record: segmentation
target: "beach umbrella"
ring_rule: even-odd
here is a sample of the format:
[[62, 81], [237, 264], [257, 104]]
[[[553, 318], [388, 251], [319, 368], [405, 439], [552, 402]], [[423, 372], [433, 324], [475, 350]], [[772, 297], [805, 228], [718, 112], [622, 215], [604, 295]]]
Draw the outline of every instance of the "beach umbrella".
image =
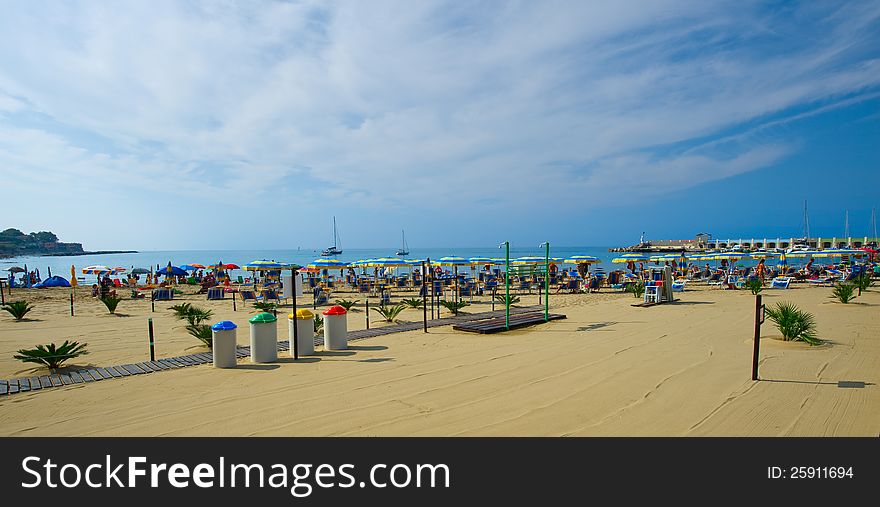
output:
[[198, 263], [191, 263], [186, 265], [196, 269], [204, 269], [206, 266], [203, 265]]
[[343, 261], [337, 259], [327, 258], [320, 258], [313, 261], [307, 266], [322, 269], [343, 269], [349, 266], [349, 264]]
[[180, 270], [181, 269], [185, 271], [194, 271], [198, 269], [200, 269], [194, 265], [185, 264], [185, 265], [180, 266]]
[[485, 257], [469, 257], [468, 260], [470, 264], [475, 265], [496, 264], [496, 259]]
[[238, 265], [234, 263], [226, 263], [228, 264], [219, 263], [218, 266], [223, 268], [224, 269], [232, 270], [233, 269], [240, 269], [242, 268]]
[[[511, 261], [511, 264], [518, 265], [533, 265], [543, 264], [547, 261], [547, 257], [533, 256], [524, 256], [518, 258]], [[559, 258], [552, 257], [548, 259], [552, 263], [559, 263], [563, 259]]]
[[451, 256], [446, 256], [448, 257], [443, 257], [432, 262], [433, 265], [446, 266], [465, 266], [470, 265], [470, 261], [461, 257]]
[[171, 276], [186, 276], [187, 272], [179, 267], [173, 266], [169, 264], [169, 265], [164, 268], [157, 270], [156, 274], [160, 275]]
[[[273, 260], [261, 259], [263, 260], [256, 260], [244, 265], [241, 269], [248, 271], [259, 271], [278, 270], [285, 269], [285, 264], [280, 263]], [[227, 268], [230, 269], [235, 269], [233, 268]]]
[[82, 269], [82, 274], [93, 274], [97, 275], [108, 274], [115, 274], [112, 269], [106, 266], [102, 265], [92, 265]]
[[577, 264], [591, 264], [600, 263], [601, 261], [600, 259], [594, 256], [584, 255], [576, 255], [563, 260], [564, 263]]
[[71, 286], [75, 287], [78, 285], [78, 281], [76, 277], [76, 272], [75, 265], [71, 265], [70, 274], [71, 274], [70, 281]]
[[151, 273], [151, 271], [144, 268], [133, 268], [131, 272], [132, 274], [137, 275], [147, 274]]
[[8, 271], [12, 273], [21, 273], [26, 271], [24, 268], [16, 266], [12, 266], [14, 267], [7, 268], [7, 272]]

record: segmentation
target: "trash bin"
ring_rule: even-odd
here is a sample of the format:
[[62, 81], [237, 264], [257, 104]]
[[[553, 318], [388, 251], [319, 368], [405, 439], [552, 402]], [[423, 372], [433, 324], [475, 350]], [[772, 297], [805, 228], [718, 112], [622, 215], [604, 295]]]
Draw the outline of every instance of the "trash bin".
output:
[[237, 325], [230, 321], [222, 321], [212, 325], [212, 343], [213, 365], [217, 368], [234, 368], [236, 365], [236, 350], [237, 342], [236, 331]]
[[342, 307], [337, 305], [328, 309], [323, 312], [324, 318], [324, 350], [343, 350], [347, 349], [347, 311]]
[[277, 317], [270, 313], [261, 313], [256, 315], [249, 320], [250, 326], [250, 335], [251, 361], [255, 363], [265, 363], [277, 361], [277, 326], [276, 328]]
[[314, 346], [314, 314], [307, 309], [301, 309], [297, 311], [295, 318], [292, 313], [288, 314], [289, 324], [289, 329], [290, 353], [292, 358], [294, 353], [293, 343], [294, 337], [294, 326], [298, 326], [297, 331], [298, 355], [313, 355], [315, 351]]

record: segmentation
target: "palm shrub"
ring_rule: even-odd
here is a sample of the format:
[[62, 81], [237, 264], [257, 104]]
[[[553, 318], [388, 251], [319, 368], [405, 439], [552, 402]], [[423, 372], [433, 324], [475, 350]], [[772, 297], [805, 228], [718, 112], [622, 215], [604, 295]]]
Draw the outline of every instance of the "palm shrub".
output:
[[34, 307], [24, 300], [12, 302], [3, 306], [3, 310], [7, 311], [14, 317], [16, 321], [21, 321], [27, 313], [31, 311]]
[[315, 315], [314, 322], [314, 331], [316, 334], [322, 329], [324, 320], [320, 315]]
[[387, 305], [371, 308], [378, 313], [384, 318], [386, 322], [394, 322], [400, 313], [405, 309], [405, 305], [399, 304], [392, 306]]
[[107, 308], [110, 314], [115, 314], [115, 311], [118, 305], [122, 300], [122, 297], [112, 296], [107, 296], [100, 298]]
[[192, 307], [192, 303], [182, 303], [177, 305], [171, 306], [169, 309], [174, 312], [176, 317], [181, 320], [184, 320], [189, 311]]
[[842, 303], [846, 304], [856, 297], [855, 292], [857, 286], [853, 284], [849, 283], [839, 283], [834, 286], [832, 293], [832, 297], [836, 298]]
[[357, 302], [353, 300], [339, 299], [340, 300], [336, 300], [335, 304], [341, 306], [347, 310], [345, 311], [351, 311], [351, 309], [356, 303]]
[[261, 312], [272, 312], [276, 310], [277, 304], [273, 302], [259, 301], [261, 302], [254, 302], [252, 306], [254, 310]]
[[410, 308], [416, 309], [421, 308], [423, 304], [423, 300], [418, 298], [412, 298], [408, 299], [402, 299], [400, 302]]
[[465, 307], [470, 305], [470, 303], [463, 301], [453, 301], [441, 300], [439, 303], [454, 315], [458, 315], [461, 309]]
[[509, 299], [509, 305], [512, 306], [520, 302], [520, 297], [515, 295], [508, 296], [503, 294], [499, 294], [494, 297], [502, 304], [507, 305]]
[[775, 308], [766, 308], [766, 315], [774, 322], [786, 341], [804, 341], [812, 345], [818, 345], [822, 343], [816, 336], [816, 325], [814, 316], [807, 312], [801, 310], [792, 303], [783, 301], [776, 304]]
[[643, 297], [645, 290], [644, 280], [637, 280], [627, 286], [627, 291], [632, 293], [636, 299]]
[[860, 289], [860, 290], [864, 291], [873, 286], [874, 282], [869, 273], [863, 273], [858, 277], [853, 280], [853, 282], [855, 287]]
[[188, 333], [205, 344], [209, 348], [213, 348], [213, 332], [210, 325], [206, 324], [197, 323], [187, 325], [186, 329]]
[[750, 290], [753, 295], [758, 295], [763, 289], [763, 284], [759, 277], [752, 279], [748, 279], [745, 283], [745, 287]]
[[88, 354], [86, 347], [86, 343], [80, 344], [76, 341], [72, 342], [65, 340], [60, 346], [56, 346], [54, 342], [46, 345], [38, 345], [33, 349], [20, 349], [14, 358], [23, 362], [41, 364], [52, 370], [58, 369], [66, 360]]
[[184, 317], [187, 321], [189, 325], [197, 325], [204, 321], [208, 319], [213, 315], [213, 311], [197, 307], [191, 307]]

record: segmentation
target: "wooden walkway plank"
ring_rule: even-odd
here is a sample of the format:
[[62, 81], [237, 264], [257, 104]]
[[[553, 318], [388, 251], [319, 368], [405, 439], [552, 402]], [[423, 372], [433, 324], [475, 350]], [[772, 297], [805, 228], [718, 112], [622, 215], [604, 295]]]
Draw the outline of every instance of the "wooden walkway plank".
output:
[[146, 372], [150, 373], [151, 372], [160, 371], [161, 369], [157, 366], [149, 362], [139, 362], [141, 363], [136, 363], [136, 365]]
[[88, 373], [95, 381], [99, 381], [104, 380], [104, 376], [100, 374], [100, 373], [97, 368], [91, 368], [85, 373]]
[[145, 373], [146, 372], [133, 364], [126, 364], [121, 366], [124, 369], [132, 375], [137, 375]]
[[19, 392], [19, 385], [17, 380], [13, 378], [13, 380], [8, 381], [8, 394], [14, 394], [18, 392]]
[[96, 368], [98, 369], [93, 370], [98, 373], [102, 378], [103, 379], [110, 379], [114, 377], [109, 371], [103, 368]]
[[25, 392], [30, 391], [30, 379], [28, 378], [20, 378], [19, 381], [20, 390], [21, 392]]
[[60, 374], [59, 375], [63, 385], [69, 385], [73, 384], [73, 380], [72, 379], [68, 374], [64, 373]]
[[84, 382], [83, 378], [82, 377], [79, 373], [75, 371], [70, 371], [69, 374], [70, 378], [73, 380], [74, 384], [79, 384]]
[[0, 381], [0, 395], [3, 395], [8, 394], [8, 385], [6, 381], [2, 381], [1, 383]]
[[50, 383], [51, 381], [52, 386], [57, 387], [63, 386], [63, 382], [58, 374], [53, 374], [49, 376]]
[[54, 386], [48, 376], [40, 376], [39, 379], [40, 384], [42, 388], [50, 388]]
[[30, 377], [30, 382], [31, 390], [38, 390], [42, 388], [42, 385], [39, 378], [37, 377]]

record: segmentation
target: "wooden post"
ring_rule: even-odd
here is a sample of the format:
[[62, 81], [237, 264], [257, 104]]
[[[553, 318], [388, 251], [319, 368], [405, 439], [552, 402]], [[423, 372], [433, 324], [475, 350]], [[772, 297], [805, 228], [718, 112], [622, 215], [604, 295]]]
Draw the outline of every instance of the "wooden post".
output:
[[5, 305], [5, 295], [3, 290], [3, 286], [5, 283], [4, 281], [0, 281], [0, 304]]
[[236, 302], [236, 297], [235, 295], [239, 292], [232, 292], [231, 295], [232, 293], [233, 310], [236, 311], [237, 311]]
[[758, 378], [759, 351], [760, 347], [760, 331], [763, 320], [763, 312], [762, 297], [759, 293], [756, 297], [755, 322], [754, 327], [754, 343], [752, 365], [752, 380], [757, 382]]
[[425, 262], [422, 262], [422, 277], [423, 299], [423, 314], [424, 332], [426, 333], [428, 332], [427, 321], [427, 287], [425, 284]]
[[155, 312], [155, 300], [151, 292], [151, 312]]
[[154, 342], [154, 337], [153, 322], [151, 317], [148, 320], [149, 343], [150, 351], [150, 361], [155, 361]]

